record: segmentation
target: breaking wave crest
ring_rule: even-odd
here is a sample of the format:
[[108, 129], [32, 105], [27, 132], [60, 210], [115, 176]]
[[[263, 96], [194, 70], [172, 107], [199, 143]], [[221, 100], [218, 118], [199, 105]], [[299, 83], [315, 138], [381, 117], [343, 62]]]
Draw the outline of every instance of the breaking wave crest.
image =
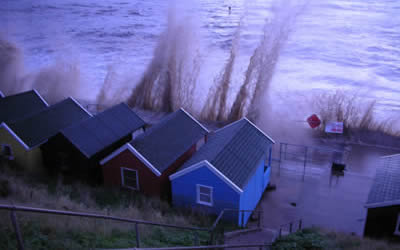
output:
[[170, 11], [167, 30], [161, 36], [158, 44], [155, 50], [153, 58], [150, 64], [139, 83], [134, 89], [128, 101], [128, 105], [150, 110], [170, 112], [182, 107], [191, 110], [193, 107], [193, 96], [199, 74], [201, 62], [201, 57], [199, 54], [199, 50], [196, 44], [196, 34], [191, 23], [187, 21], [183, 22], [177, 22], [174, 11]]
[[11, 43], [0, 37], [0, 78], [1, 90], [5, 95], [15, 94], [26, 88], [23, 85], [24, 82], [22, 78], [24, 69], [23, 70], [22, 56], [22, 52], [18, 47]]
[[74, 62], [59, 61], [50, 66], [43, 68], [36, 72], [26, 72], [23, 62], [23, 55], [20, 49], [14, 44], [0, 37], [0, 90], [6, 95], [10, 95], [15, 94], [32, 89], [36, 89], [46, 100], [49, 104], [53, 104], [70, 96], [76, 97], [79, 93], [81, 84], [80, 70], [78, 64]]
[[229, 120], [236, 120], [246, 116], [252, 120], [257, 120], [260, 114], [260, 101], [267, 93], [277, 65], [281, 51], [288, 38], [294, 19], [297, 14], [293, 12], [291, 8], [283, 7], [283, 3], [274, 5], [272, 19], [266, 19], [266, 21], [263, 32], [263, 36], [259, 44], [251, 56], [250, 61], [245, 74], [245, 79], [236, 97], [229, 115]]
[[[266, 20], [261, 41], [254, 51], [251, 57], [245, 73], [243, 82], [239, 83], [239, 92], [231, 93], [234, 67], [238, 57], [239, 52], [242, 24], [246, 17], [242, 16], [235, 32], [229, 57], [216, 79], [207, 96], [206, 102], [199, 115], [203, 120], [222, 121], [234, 121], [246, 116], [253, 120], [258, 119], [260, 101], [268, 90], [271, 81], [283, 46], [288, 38], [294, 18], [297, 14], [278, 1], [273, 7], [273, 16]], [[201, 61], [201, 56], [198, 51], [198, 46], [195, 53], [191, 52], [193, 40], [196, 36], [192, 28], [185, 21], [178, 25], [174, 17], [174, 12], [170, 12], [167, 30], [163, 33], [155, 50], [153, 58], [142, 79], [134, 89], [128, 101], [129, 105], [149, 110], [170, 112], [183, 107], [194, 113], [193, 107], [194, 91], [200, 71]], [[232, 104], [227, 100], [234, 99]]]

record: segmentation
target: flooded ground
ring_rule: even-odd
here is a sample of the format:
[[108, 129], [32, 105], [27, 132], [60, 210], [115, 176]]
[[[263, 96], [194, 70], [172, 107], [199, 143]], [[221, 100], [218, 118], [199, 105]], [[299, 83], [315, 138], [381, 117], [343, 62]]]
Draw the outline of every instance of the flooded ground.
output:
[[375, 175], [376, 168], [379, 167], [380, 156], [388, 155], [396, 152], [395, 151], [386, 149], [380, 149], [372, 147], [360, 146], [352, 146], [346, 162], [346, 169], [343, 176], [333, 176], [331, 173], [331, 161], [324, 164], [307, 163], [304, 175], [304, 162], [300, 161], [286, 160], [282, 160], [280, 168], [278, 163], [274, 164], [271, 183], [276, 185], [276, 191], [265, 192], [258, 208], [264, 211], [263, 223], [264, 227], [277, 230], [282, 225], [302, 219], [303, 227], [317, 226], [331, 230], [362, 235], [366, 216], [366, 210], [364, 206]]

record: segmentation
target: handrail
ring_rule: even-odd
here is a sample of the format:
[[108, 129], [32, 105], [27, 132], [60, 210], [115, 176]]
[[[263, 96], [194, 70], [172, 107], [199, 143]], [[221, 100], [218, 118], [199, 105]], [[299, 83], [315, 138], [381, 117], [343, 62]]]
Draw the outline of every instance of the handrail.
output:
[[[196, 243], [198, 239], [198, 231], [206, 231], [210, 233], [210, 238], [209, 243], [210, 245], [214, 243], [215, 229], [218, 223], [222, 218], [225, 212], [232, 211], [242, 212], [242, 224], [243, 222], [243, 217], [245, 212], [255, 212], [256, 210], [223, 209], [218, 216], [211, 227], [208, 228], [198, 227], [181, 226], [147, 221], [142, 220], [130, 219], [119, 217], [93, 213], [86, 213], [49, 209], [37, 208], [13, 205], [0, 204], [0, 210], [11, 210], [10, 217], [17, 237], [18, 249], [22, 250], [24, 249], [21, 234], [16, 218], [15, 212], [18, 211], [47, 214], [64, 215], [69, 216], [82, 217], [102, 219], [109, 220], [132, 223], [136, 224], [135, 225], [136, 237], [136, 244], [138, 248], [140, 244], [139, 235], [138, 224], [150, 225], [188, 230], [194, 231], [195, 241]], [[224, 248], [217, 246], [213, 248]], [[263, 212], [259, 210], [258, 213], [260, 214]], [[192, 247], [187, 249], [197, 249]], [[204, 247], [199, 249], [209, 249]], [[264, 245], [256, 245], [260, 247]], [[260, 221], [258, 226], [260, 227]], [[233, 245], [232, 248], [236, 248]], [[178, 248], [172, 248], [175, 249], [180, 249]]]
[[298, 223], [298, 229], [294, 229], [295, 232], [297, 232], [297, 231], [302, 229], [302, 219], [297, 219], [299, 220], [294, 220], [288, 223], [280, 225], [279, 230], [279, 239], [282, 235], [282, 228], [284, 228], [284, 227], [289, 225], [289, 233], [292, 233], [293, 229], [293, 226], [297, 224], [294, 223]]
[[156, 248], [135, 248], [135, 250], [181, 250], [200, 249], [223, 249], [227, 248], [227, 249], [231, 248], [235, 248], [254, 247], [259, 247], [257, 248], [264, 247], [270, 247], [273, 245], [269, 244], [235, 244], [229, 245], [231, 244], [226, 244], [224, 245], [213, 245], [201, 246], [181, 247], [176, 247]]
[[0, 204], [0, 209], [29, 212], [49, 214], [64, 215], [79, 217], [85, 217], [102, 219], [118, 221], [124, 222], [141, 224], [159, 226], [174, 228], [189, 230], [204, 231], [209, 231], [209, 229], [207, 228], [180, 226], [170, 224], [166, 224], [160, 223], [141, 220], [129, 219], [124, 218], [99, 214], [91, 213], [86, 213], [74, 212], [58, 210], [46, 209], [29, 207], [10, 205], [6, 205]]
[[283, 224], [281, 224], [280, 227], [283, 227], [294, 223], [295, 222], [300, 222], [303, 220], [301, 219], [297, 219], [295, 220], [291, 220], [293, 221]]
[[262, 213], [262, 211], [260, 210], [246, 210], [230, 209], [223, 209], [218, 216], [213, 224], [210, 228], [210, 231], [214, 230], [216, 227], [219, 221], [221, 220], [224, 213], [229, 211], [244, 212], [252, 212], [259, 211], [257, 212]]
[[330, 148], [322, 146], [312, 146], [299, 144], [295, 144], [286, 142], [280, 142], [280, 144], [295, 146], [300, 147], [305, 147], [313, 149], [318, 149], [316, 150], [324, 151], [335, 152], [342, 153], [347, 150], [342, 150]]

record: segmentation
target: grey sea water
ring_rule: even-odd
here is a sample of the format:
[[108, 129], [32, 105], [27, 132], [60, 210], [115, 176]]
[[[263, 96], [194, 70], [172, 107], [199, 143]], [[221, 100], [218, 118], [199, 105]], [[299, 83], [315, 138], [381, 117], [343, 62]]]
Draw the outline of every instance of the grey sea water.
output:
[[[400, 111], [400, 2], [392, 0], [328, 0], [324, 1], [310, 0], [305, 2], [304, 9], [294, 22], [288, 41], [279, 57], [279, 61], [271, 83], [270, 94], [272, 103], [281, 106], [288, 102], [297, 103], [303, 100], [307, 102], [320, 92], [342, 89], [356, 92], [367, 99], [377, 100], [377, 108], [380, 115], [386, 117], [398, 116]], [[167, 22], [169, 1], [159, 0], [112, 0], [91, 1], [87, 0], [1, 0], [0, 5], [0, 33], [23, 50], [25, 66], [31, 71], [36, 71], [61, 59], [78, 64], [86, 86], [81, 98], [92, 99], [97, 95], [103, 83], [109, 67], [113, 67], [123, 75], [128, 75], [125, 88], [130, 91], [145, 71], [153, 56], [153, 52], [160, 36], [167, 26]], [[203, 62], [196, 88], [198, 94], [204, 96], [228, 58], [234, 34], [241, 17], [243, 17], [240, 47], [233, 76], [233, 84], [241, 82], [250, 57], [262, 37], [265, 21], [271, 14], [270, 1], [220, 0], [185, 1], [182, 13], [174, 13], [181, 16], [180, 22], [192, 18], [199, 38], [197, 42]], [[227, 9], [231, 5], [231, 12]]]

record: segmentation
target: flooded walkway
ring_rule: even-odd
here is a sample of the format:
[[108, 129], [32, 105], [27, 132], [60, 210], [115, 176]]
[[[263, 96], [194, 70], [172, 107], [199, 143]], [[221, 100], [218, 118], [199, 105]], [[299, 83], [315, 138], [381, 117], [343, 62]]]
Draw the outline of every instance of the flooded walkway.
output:
[[305, 174], [303, 177], [304, 166], [303, 163], [294, 161], [282, 161], [280, 168], [276, 164], [273, 168], [271, 183], [276, 185], [276, 190], [264, 193], [264, 195], [257, 208], [264, 211], [263, 223], [264, 227], [277, 230], [282, 225], [299, 219], [303, 219], [303, 227], [316, 226], [326, 228], [330, 230], [352, 233], [359, 235], [363, 234], [366, 212], [364, 206], [375, 175], [376, 168], [379, 167], [380, 156], [391, 154], [391, 151], [367, 147], [353, 146], [348, 159], [346, 169], [343, 176], [332, 176], [329, 162], [317, 165], [307, 164]]

